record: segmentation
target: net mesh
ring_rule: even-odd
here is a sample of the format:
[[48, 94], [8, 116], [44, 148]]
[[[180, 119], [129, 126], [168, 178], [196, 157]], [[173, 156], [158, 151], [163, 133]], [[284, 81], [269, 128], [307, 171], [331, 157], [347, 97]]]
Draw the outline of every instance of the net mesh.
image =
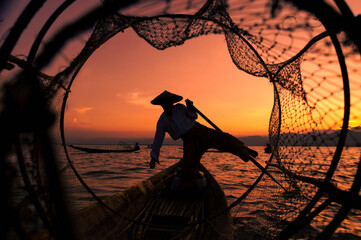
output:
[[[50, 101], [56, 102], [64, 92], [64, 88], [70, 89], [80, 69], [95, 50], [112, 37], [128, 28], [132, 28], [137, 34], [155, 48], [161, 50], [181, 45], [189, 39], [208, 34], [224, 34], [229, 53], [234, 63], [241, 70], [254, 76], [266, 78], [274, 86], [274, 103], [269, 124], [269, 139], [272, 151], [267, 167], [268, 171], [289, 190], [282, 195], [291, 195], [280, 199], [281, 188], [273, 181], [265, 176], [250, 193], [231, 210], [238, 229], [235, 234], [236, 239], [258, 239], [262, 237], [268, 239], [276, 237], [281, 231], [298, 217], [302, 209], [309, 205], [314, 210], [327, 198], [333, 199], [333, 204], [325, 206], [334, 214], [344, 205], [342, 198], [351, 188], [353, 183], [359, 181], [357, 177], [351, 180], [343, 175], [357, 176], [357, 168], [359, 164], [361, 139], [360, 123], [361, 103], [361, 92], [359, 60], [359, 54], [352, 45], [343, 44], [340, 49], [332, 39], [318, 19], [311, 13], [299, 10], [289, 3], [282, 2], [282, 8], [275, 9], [272, 1], [246, 0], [225, 2], [220, 0], [198, 1], [153, 1], [141, 1], [119, 11], [109, 13], [97, 20], [91, 35], [83, 48], [66, 69], [39, 83]], [[267, 204], [258, 207], [268, 212], [252, 212], [247, 209], [247, 203], [257, 201], [257, 199], [267, 199]], [[44, 175], [39, 169], [40, 157], [34, 151], [30, 153], [37, 179]], [[49, 46], [37, 57], [40, 67], [44, 58], [58, 54]], [[258, 224], [248, 225], [242, 220], [251, 216]], [[343, 43], [347, 36], [341, 31], [337, 36], [338, 41]], [[36, 146], [36, 137], [30, 141], [22, 141], [24, 145]], [[313, 218], [313, 222], [325, 221], [322, 213]], [[343, 57], [346, 61], [347, 73], [341, 71]], [[361, 205], [353, 204], [351, 213], [359, 211]], [[264, 185], [275, 187], [268, 192], [261, 191]], [[351, 88], [350, 105], [346, 104], [348, 100], [348, 84]], [[64, 114], [58, 103], [54, 111]], [[312, 200], [319, 192], [321, 196], [313, 202]], [[346, 219], [343, 223], [348, 223], [353, 220]], [[346, 113], [350, 110], [349, 121]], [[103, 1], [109, 5], [112, 1]], [[39, 186], [45, 185], [38, 181]], [[69, 165], [74, 167], [69, 159]], [[339, 49], [343, 51], [340, 56]]]

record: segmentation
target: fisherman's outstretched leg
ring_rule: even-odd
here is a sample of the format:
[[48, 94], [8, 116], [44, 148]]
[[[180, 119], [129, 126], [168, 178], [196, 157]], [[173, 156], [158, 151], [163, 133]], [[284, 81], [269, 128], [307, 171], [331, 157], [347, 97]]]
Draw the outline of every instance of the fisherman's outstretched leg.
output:
[[212, 139], [210, 146], [211, 148], [215, 148], [221, 151], [223, 151], [231, 153], [241, 158], [245, 162], [249, 161], [250, 156], [255, 157], [259, 156], [257, 152], [249, 148], [241, 141], [235, 137], [227, 133], [222, 132], [218, 131], [214, 131], [214, 136]]

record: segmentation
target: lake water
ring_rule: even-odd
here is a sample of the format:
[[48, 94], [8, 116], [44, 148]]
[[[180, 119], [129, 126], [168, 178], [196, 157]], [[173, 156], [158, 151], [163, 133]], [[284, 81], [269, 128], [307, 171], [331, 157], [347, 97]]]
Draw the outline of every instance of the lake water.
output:
[[[150, 149], [141, 144], [141, 148], [138, 152], [126, 153], [96, 153], [90, 154], [68, 147], [68, 151], [74, 166], [88, 186], [102, 199], [124, 190], [163, 170], [181, 159], [182, 155], [181, 146], [163, 146], [160, 155], [160, 163], [154, 170], [148, 167]], [[252, 192], [239, 204], [231, 210], [235, 225], [235, 239], [250, 239], [250, 235], [267, 232], [276, 233], [294, 219], [313, 195], [316, 188], [304, 189], [300, 192], [285, 191], [265, 175]], [[230, 204], [243, 194], [257, 179], [261, 172], [255, 165], [250, 162], [245, 163], [237, 157], [228, 153], [207, 152], [203, 157], [201, 162], [212, 174], [223, 189]], [[60, 176], [65, 180], [70, 207], [75, 211], [95, 202], [92, 197], [77, 180], [71, 168], [66, 167], [67, 161], [62, 146], [57, 146], [57, 153], [61, 168], [65, 167]], [[345, 190], [351, 186], [361, 152], [361, 148], [344, 148], [343, 156], [334, 179], [338, 187]], [[337, 230], [338, 239], [361, 239], [361, 210], [352, 210], [347, 218]], [[311, 226], [307, 226], [295, 239], [313, 239], [308, 237], [313, 235], [322, 230], [333, 217], [339, 208], [338, 204], [333, 204], [315, 218]], [[320, 151], [323, 155], [322, 161], [315, 159], [314, 164], [317, 172], [326, 172], [328, 165], [321, 163], [332, 156], [327, 156], [327, 152], [333, 152], [334, 148], [326, 148], [314, 150], [316, 159]], [[270, 168], [269, 172], [284, 186], [288, 189], [289, 182], [285, 180], [284, 174], [276, 168]], [[259, 153], [257, 160], [261, 165], [265, 166], [265, 161], [269, 160], [270, 155], [263, 152], [265, 147], [250, 147]], [[91, 145], [87, 147], [116, 148], [116, 145]], [[312, 153], [313, 149], [306, 149]], [[296, 171], [298, 166], [293, 166]]]
[[[162, 146], [159, 163], [154, 170], [148, 167], [150, 149], [143, 145], [140, 151], [129, 153], [97, 153], [89, 154], [69, 147], [68, 150], [75, 167], [87, 184], [101, 199], [130, 187], [155, 174], [180, 160], [182, 156], [182, 150], [180, 146]], [[266, 228], [274, 228], [274, 222], [279, 222], [281, 228], [288, 224], [290, 219], [292, 220], [305, 205], [305, 201], [299, 198], [294, 198], [293, 194], [287, 193], [265, 175], [263, 179], [246, 199], [232, 210], [235, 221], [235, 231], [237, 239], [237, 231], [261, 232]], [[260, 170], [250, 162], [245, 163], [237, 157], [228, 153], [207, 152], [203, 157], [201, 162], [212, 174], [223, 189], [230, 204], [245, 192], [260, 175]], [[335, 175], [338, 187], [346, 189], [351, 185], [361, 152], [361, 148], [346, 148], [343, 154], [343, 159]], [[68, 168], [62, 173], [69, 186], [68, 191], [73, 209], [80, 209], [95, 201], [75, 179], [72, 169]], [[361, 210], [353, 210], [337, 231], [338, 235], [344, 236], [344, 239], [361, 239]], [[319, 232], [333, 217], [339, 206], [333, 203], [315, 219], [312, 225], [307, 227], [302, 233], [310, 234]], [[265, 161], [269, 160], [270, 155], [263, 152], [264, 147], [251, 147], [259, 152], [258, 162], [265, 166]], [[268, 171], [277, 178], [285, 186], [289, 185], [280, 171], [272, 168]], [[65, 155], [59, 145], [59, 160], [66, 164]], [[105, 145], [91, 145], [87, 147], [115, 148], [117, 146]], [[298, 239], [308, 239], [303, 236], [299, 236]], [[323, 166], [324, 170], [329, 166]]]

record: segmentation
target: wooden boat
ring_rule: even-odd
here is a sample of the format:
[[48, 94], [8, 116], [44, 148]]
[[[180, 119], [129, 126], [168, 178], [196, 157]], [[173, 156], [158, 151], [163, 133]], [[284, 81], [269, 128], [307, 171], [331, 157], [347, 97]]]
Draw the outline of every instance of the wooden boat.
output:
[[108, 149], [92, 148], [76, 146], [72, 145], [68, 145], [69, 147], [82, 151], [89, 153], [108, 153], [113, 152], [117, 153], [122, 152], [134, 152], [139, 150], [140, 149], [139, 146], [135, 145], [134, 148], [116, 149]]
[[183, 239], [233, 239], [233, 232], [232, 219], [228, 211], [223, 211], [227, 206], [227, 202], [223, 191], [209, 172], [201, 165], [201, 169], [204, 173], [207, 183], [204, 193], [194, 198], [170, 197], [166, 190], [174, 177], [176, 169], [179, 165], [178, 163], [132, 187], [125, 191], [112, 196], [104, 200], [107, 205], [116, 212], [116, 214], [97, 203], [83, 209], [79, 213], [77, 220], [77, 226], [81, 239]]

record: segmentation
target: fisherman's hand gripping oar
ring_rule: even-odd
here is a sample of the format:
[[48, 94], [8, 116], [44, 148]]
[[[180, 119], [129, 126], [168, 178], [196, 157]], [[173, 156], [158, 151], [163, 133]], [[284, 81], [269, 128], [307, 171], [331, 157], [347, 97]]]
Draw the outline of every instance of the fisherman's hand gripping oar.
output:
[[[254, 164], [263, 172], [267, 175], [276, 183], [282, 188], [286, 191], [287, 191], [273, 176], [269, 174], [265, 168], [257, 162], [257, 161], [253, 158], [258, 156], [258, 154], [257, 152], [253, 150], [248, 148], [249, 154], [249, 160]], [[219, 128], [209, 119], [193, 105], [193, 102], [188, 99], [184, 101], [187, 103], [187, 107], [196, 112], [213, 127], [217, 130], [222, 132], [223, 131]]]

